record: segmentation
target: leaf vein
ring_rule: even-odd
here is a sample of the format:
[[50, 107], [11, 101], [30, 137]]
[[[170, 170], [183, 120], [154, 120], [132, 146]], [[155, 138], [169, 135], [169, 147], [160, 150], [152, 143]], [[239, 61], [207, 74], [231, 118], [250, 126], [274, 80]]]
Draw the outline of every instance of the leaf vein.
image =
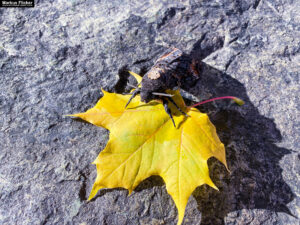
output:
[[[205, 129], [203, 129], [203, 128], [195, 119], [194, 120], [192, 116], [191, 119], [195, 121], [196, 125], [197, 123], [198, 125], [203, 132], [214, 146], [219, 150], [219, 148], [215, 143], [209, 136], [205, 131]], [[210, 152], [213, 152], [210, 150], [209, 148]]]

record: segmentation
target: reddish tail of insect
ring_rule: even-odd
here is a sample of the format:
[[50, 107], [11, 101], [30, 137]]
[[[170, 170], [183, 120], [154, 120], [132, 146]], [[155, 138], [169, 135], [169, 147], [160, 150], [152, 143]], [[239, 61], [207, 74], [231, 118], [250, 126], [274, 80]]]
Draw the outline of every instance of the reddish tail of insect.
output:
[[197, 103], [193, 105], [189, 106], [189, 108], [195, 107], [206, 103], [218, 100], [225, 99], [231, 99], [235, 101], [235, 103], [237, 103], [239, 105], [243, 105], [244, 103], [244, 101], [236, 97], [232, 96], [226, 96], [222, 97], [219, 97], [203, 101], [199, 103]]

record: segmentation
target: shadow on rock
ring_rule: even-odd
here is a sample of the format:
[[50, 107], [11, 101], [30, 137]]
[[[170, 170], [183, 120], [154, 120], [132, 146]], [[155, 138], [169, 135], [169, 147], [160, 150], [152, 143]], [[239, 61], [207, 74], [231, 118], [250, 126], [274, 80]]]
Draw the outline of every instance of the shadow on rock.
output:
[[[234, 105], [228, 105], [228, 102], [218, 102], [199, 107], [200, 111], [204, 112], [209, 114], [212, 121], [215, 125], [219, 136], [226, 148], [226, 155], [229, 168], [231, 172], [229, 174], [222, 164], [213, 158], [208, 161], [210, 170], [210, 176], [219, 189], [219, 192], [205, 185], [197, 188], [193, 194], [198, 204], [198, 208], [202, 215], [201, 225], [212, 224], [225, 224], [224, 218], [226, 218], [226, 223], [232, 222], [236, 219], [234, 214], [241, 209], [264, 209], [270, 212], [283, 212], [293, 216], [289, 211], [286, 205], [294, 199], [294, 195], [289, 187], [285, 182], [282, 176], [282, 170], [279, 163], [283, 156], [290, 153], [292, 151], [278, 147], [274, 144], [281, 141], [282, 137], [273, 120], [260, 115], [257, 109], [250, 101], [245, 88], [242, 84], [230, 76], [219, 71], [202, 62], [201, 63], [201, 72], [202, 76], [194, 86], [185, 87], [184, 89], [190, 93], [200, 98], [204, 96], [218, 97], [219, 96], [236, 96], [244, 100], [246, 104], [241, 107]], [[230, 215], [230, 217], [225, 217], [231, 212], [235, 212]], [[191, 53], [198, 52], [195, 48]]]

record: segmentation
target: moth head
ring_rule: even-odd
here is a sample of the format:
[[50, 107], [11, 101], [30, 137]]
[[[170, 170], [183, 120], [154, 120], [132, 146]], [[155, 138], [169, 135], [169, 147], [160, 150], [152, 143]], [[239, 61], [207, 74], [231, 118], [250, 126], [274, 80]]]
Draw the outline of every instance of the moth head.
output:
[[144, 90], [142, 89], [140, 93], [141, 101], [145, 102], [146, 103], [147, 103], [152, 100], [155, 99], [155, 96], [153, 95], [152, 94], [150, 91]]

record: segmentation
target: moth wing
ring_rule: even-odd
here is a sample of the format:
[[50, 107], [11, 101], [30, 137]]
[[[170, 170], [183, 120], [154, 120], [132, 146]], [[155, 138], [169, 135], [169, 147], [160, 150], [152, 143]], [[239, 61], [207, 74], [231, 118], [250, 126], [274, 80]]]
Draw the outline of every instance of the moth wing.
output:
[[162, 56], [161, 55], [155, 63], [155, 64], [147, 74], [147, 77], [153, 80], [157, 79], [161, 77], [161, 74], [165, 72], [164, 67], [161, 65], [166, 65], [170, 64], [175, 60], [179, 58], [179, 57], [183, 55], [183, 52], [180, 50], [174, 47], [171, 48], [167, 49]]
[[179, 57], [183, 55], [183, 52], [180, 50], [174, 47], [173, 48], [169, 48], [164, 54], [157, 59], [156, 64], [159, 63], [166, 63], [168, 64], [179, 58]]

